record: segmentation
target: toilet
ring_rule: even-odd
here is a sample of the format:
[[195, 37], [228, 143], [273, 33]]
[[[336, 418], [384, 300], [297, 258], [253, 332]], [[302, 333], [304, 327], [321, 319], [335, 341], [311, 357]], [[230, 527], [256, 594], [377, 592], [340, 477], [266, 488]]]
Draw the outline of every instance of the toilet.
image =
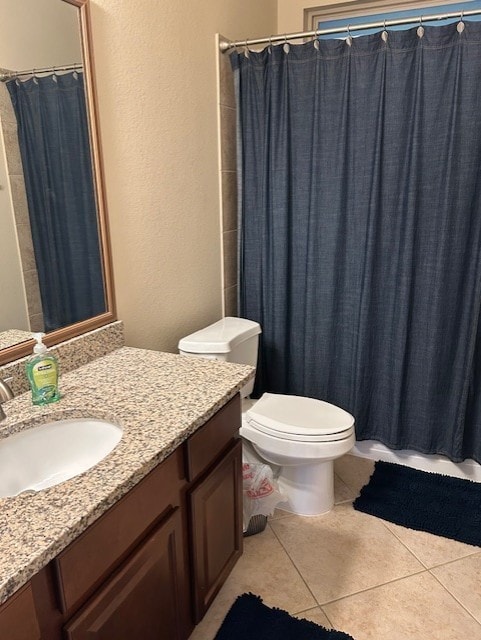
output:
[[[240, 435], [247, 443], [245, 447], [251, 453], [253, 449], [259, 460], [274, 467], [280, 490], [288, 497], [287, 502], [280, 505], [282, 509], [300, 515], [320, 515], [331, 510], [334, 503], [334, 460], [349, 452], [355, 443], [354, 417], [339, 407], [320, 400], [301, 396], [266, 393], [257, 401], [249, 399], [254, 385], [253, 379], [240, 391], [243, 405]], [[200, 357], [256, 366], [259, 335], [262, 329], [258, 323], [243, 318], [227, 317], [180, 340], [178, 345], [179, 353], [187, 356]]]

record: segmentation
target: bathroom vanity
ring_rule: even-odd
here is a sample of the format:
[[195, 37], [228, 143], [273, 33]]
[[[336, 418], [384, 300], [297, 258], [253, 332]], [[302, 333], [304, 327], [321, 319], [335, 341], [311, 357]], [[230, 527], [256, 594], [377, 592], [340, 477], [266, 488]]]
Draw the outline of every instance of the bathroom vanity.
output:
[[[113, 452], [86, 473], [44, 491], [0, 500], [1, 533], [0, 545], [0, 638], [11, 640], [75, 640], [186, 639], [203, 616], [242, 552], [242, 491], [239, 388], [254, 374], [250, 367], [215, 362], [135, 349], [123, 348], [63, 376], [61, 389], [65, 397], [56, 405], [34, 409], [28, 402], [28, 393], [13, 400], [6, 407], [9, 418], [0, 428], [1, 435], [44, 421], [82, 415], [108, 419], [123, 427], [123, 437]], [[85, 395], [85, 383], [97, 382], [93, 392]], [[136, 376], [125, 375], [134, 370], [142, 372]]]

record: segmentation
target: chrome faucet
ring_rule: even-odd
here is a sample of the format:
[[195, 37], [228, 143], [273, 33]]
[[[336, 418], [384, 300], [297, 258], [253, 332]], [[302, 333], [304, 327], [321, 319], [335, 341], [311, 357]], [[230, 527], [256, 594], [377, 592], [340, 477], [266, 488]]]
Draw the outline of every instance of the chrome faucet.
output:
[[12, 380], [12, 378], [8, 378], [4, 380], [0, 377], [0, 421], [4, 420], [6, 417], [5, 413], [3, 409], [2, 404], [8, 400], [13, 399], [14, 395], [10, 387], [6, 382]]

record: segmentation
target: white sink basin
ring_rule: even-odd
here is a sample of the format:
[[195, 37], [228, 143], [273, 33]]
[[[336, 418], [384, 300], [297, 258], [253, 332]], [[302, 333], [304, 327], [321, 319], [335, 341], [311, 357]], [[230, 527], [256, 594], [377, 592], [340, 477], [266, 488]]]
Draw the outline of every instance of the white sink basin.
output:
[[37, 491], [53, 486], [71, 478], [93, 467], [115, 448], [122, 436], [122, 429], [107, 421], [85, 418], [51, 422], [19, 432], [0, 440], [0, 497], [14, 496], [26, 491]]

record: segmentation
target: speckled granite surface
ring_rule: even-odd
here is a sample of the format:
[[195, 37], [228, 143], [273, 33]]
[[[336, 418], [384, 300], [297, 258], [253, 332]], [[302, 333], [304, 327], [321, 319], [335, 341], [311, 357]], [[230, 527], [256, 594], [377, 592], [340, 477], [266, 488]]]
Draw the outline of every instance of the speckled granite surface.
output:
[[[109, 324], [53, 346], [49, 350], [57, 355], [59, 359], [61, 373], [66, 373], [95, 359], [110, 353], [124, 345], [123, 321], [117, 321]], [[29, 388], [28, 382], [25, 372], [25, 363], [30, 355], [0, 367], [0, 377], [5, 378], [9, 377], [13, 378], [9, 383], [15, 395], [26, 392]]]
[[33, 336], [31, 332], [15, 329], [10, 329], [5, 331], [0, 332], [0, 349], [12, 346], [28, 340]]
[[33, 407], [29, 393], [12, 399], [4, 405], [8, 419], [0, 424], [0, 437], [48, 421], [73, 417], [95, 417], [112, 421], [123, 428], [123, 436], [116, 448], [91, 470], [61, 484], [34, 494], [24, 494], [10, 498], [0, 498], [0, 604], [52, 559], [219, 409], [253, 376], [255, 370], [247, 366], [124, 347], [60, 377], [62, 400], [46, 407]]

